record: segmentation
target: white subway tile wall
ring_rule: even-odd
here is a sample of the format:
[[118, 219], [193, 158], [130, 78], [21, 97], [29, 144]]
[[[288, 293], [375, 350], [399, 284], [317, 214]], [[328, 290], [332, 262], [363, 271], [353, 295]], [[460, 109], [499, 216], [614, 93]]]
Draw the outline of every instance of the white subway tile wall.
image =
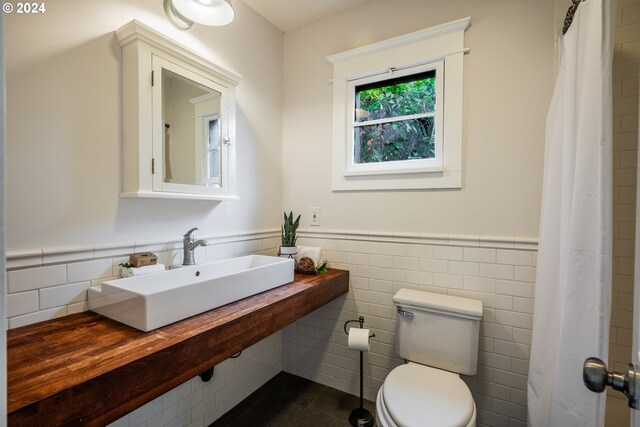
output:
[[21, 292], [8, 295], [6, 301], [6, 306], [7, 310], [6, 313], [7, 317], [14, 317], [35, 312], [39, 310], [39, 305], [38, 290], [33, 290], [31, 291]]
[[[626, 369], [627, 363], [632, 362], [633, 283], [634, 279], [636, 187], [637, 165], [639, 100], [640, 40], [640, 0], [624, 0], [617, 3], [615, 30], [614, 34], [613, 91], [613, 259], [612, 308], [608, 368], [620, 371]], [[609, 392], [607, 398], [606, 426], [629, 425], [629, 410], [615, 410], [621, 406], [612, 400], [623, 401], [624, 397], [621, 393]]]
[[67, 281], [71, 283], [97, 279], [98, 278], [106, 278], [114, 275], [112, 259], [107, 258], [105, 259], [100, 259], [89, 261], [72, 263], [67, 265]]
[[215, 366], [213, 379], [206, 383], [197, 376], [110, 424], [109, 427], [152, 427], [156, 426], [177, 427], [206, 427], [212, 423], [252, 393], [282, 370], [282, 352], [281, 332], [277, 332], [244, 350], [240, 356], [234, 359], [228, 359]]
[[[132, 244], [101, 246], [93, 249], [81, 248], [76, 251], [82, 261], [72, 263], [74, 248], [52, 251], [38, 251], [9, 255], [7, 308], [8, 326], [14, 328], [88, 310], [87, 289], [106, 280], [119, 277], [120, 271], [119, 263], [128, 261], [128, 253], [153, 250], [165, 265], [180, 264], [182, 254], [181, 246], [173, 242], [161, 241], [157, 242], [143, 242], [136, 246]], [[229, 359], [216, 366], [214, 377], [210, 382], [204, 384], [197, 376], [112, 423], [111, 426], [129, 427], [140, 426], [208, 426], [282, 370], [282, 352], [281, 331], [248, 348], [236, 359]], [[195, 259], [207, 261], [253, 253], [258, 254], [275, 255], [279, 241], [279, 230], [242, 235], [214, 236], [210, 238], [211, 246], [199, 249]], [[60, 264], [44, 265], [47, 261], [64, 262]], [[56, 254], [42, 258], [42, 253]]]
[[[532, 321], [536, 252], [534, 243], [529, 238], [523, 243], [518, 239], [463, 239], [453, 236], [437, 239], [425, 235], [417, 239], [413, 236], [393, 237], [398, 242], [388, 242], [389, 238], [381, 235], [325, 233], [302, 230], [298, 244], [324, 247], [329, 266], [351, 271], [350, 294], [331, 302], [283, 330], [283, 365], [285, 371], [356, 395], [359, 389], [359, 353], [348, 349], [343, 323], [361, 315], [365, 317], [365, 326], [377, 334], [371, 345], [371, 351], [365, 354], [365, 397], [373, 401], [389, 370], [405, 362], [395, 354], [395, 310], [392, 300], [393, 295], [401, 287], [479, 299], [483, 301], [484, 313], [481, 324], [478, 372], [475, 376], [463, 378], [471, 388], [477, 405], [479, 426], [526, 426], [526, 392]], [[486, 247], [493, 241], [496, 247]], [[517, 246], [527, 249], [513, 249]]]
[[39, 267], [21, 270], [17, 270], [8, 272], [7, 282], [8, 294], [14, 294], [20, 292], [44, 288], [51, 286], [59, 285], [67, 283], [66, 269], [66, 265], [51, 265], [53, 266]]
[[[349, 294], [336, 300], [243, 352], [242, 358], [229, 360], [216, 367], [216, 378], [205, 385], [198, 378], [194, 378], [115, 422], [112, 426], [205, 426], [214, 421], [282, 369], [326, 385], [354, 394], [358, 394], [358, 353], [347, 349], [347, 338], [343, 330], [344, 321], [364, 315], [367, 327], [375, 331], [376, 337], [365, 357], [365, 397], [373, 400], [386, 375], [403, 361], [396, 356], [394, 344], [395, 312], [392, 300], [393, 293], [404, 287], [481, 299], [484, 306], [477, 376], [463, 378], [473, 391], [477, 406], [479, 426], [520, 426], [526, 423], [526, 389], [535, 275], [535, 242], [530, 239], [501, 239], [496, 237], [405, 235], [330, 232], [316, 233], [301, 231], [299, 244], [322, 246], [331, 267], [349, 270], [351, 275]], [[39, 251], [15, 255], [17, 262], [8, 269], [8, 320], [11, 328], [87, 310], [86, 289], [119, 275], [118, 263], [125, 261], [130, 251], [156, 250], [161, 262], [168, 265], [180, 262], [179, 242], [159, 242], [132, 245], [94, 247], [93, 253], [82, 247], [81, 261], [63, 264], [45, 265]], [[279, 242], [277, 230], [253, 234], [208, 237], [211, 244], [197, 252], [198, 259], [211, 260], [251, 253], [275, 254]]]
[[[152, 251], [158, 255], [159, 261], [167, 266], [181, 263], [182, 249], [173, 242], [160, 241], [156, 242], [142, 242], [136, 246], [125, 244], [119, 247], [111, 246], [58, 250], [52, 251], [42, 250], [42, 253], [57, 254], [48, 258], [40, 255], [40, 251], [29, 252], [30, 258], [25, 254], [9, 255], [7, 275], [7, 311], [8, 325], [10, 329], [66, 315], [88, 310], [87, 301], [87, 288], [99, 285], [104, 281], [121, 277], [119, 263], [127, 262], [129, 253], [134, 252]], [[196, 250], [196, 259], [208, 261], [252, 253], [272, 255], [276, 254], [278, 243], [277, 232], [260, 232], [254, 235], [246, 234], [242, 236], [232, 235], [223, 237], [215, 236], [211, 238], [212, 246], [200, 247]], [[68, 261], [77, 253], [81, 260], [77, 262]], [[64, 259], [62, 263], [43, 265], [52, 260], [56, 261]], [[93, 257], [100, 257], [96, 259], [85, 260]], [[19, 263], [12, 263], [15, 258]]]
[[632, 341], [634, 260], [637, 158], [638, 140], [638, 121], [640, 52], [640, 0], [626, 0], [618, 2], [614, 40], [613, 84], [613, 121], [614, 125], [613, 144], [613, 278], [612, 310], [608, 369], [624, 370], [631, 359]]

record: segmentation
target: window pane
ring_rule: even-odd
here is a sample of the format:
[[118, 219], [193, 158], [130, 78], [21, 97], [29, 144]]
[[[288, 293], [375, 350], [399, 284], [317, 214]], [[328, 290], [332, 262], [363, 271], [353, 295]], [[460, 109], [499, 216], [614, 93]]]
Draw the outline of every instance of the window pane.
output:
[[355, 87], [355, 121], [359, 122], [431, 112], [435, 112], [435, 90], [436, 80], [435, 69], [427, 72], [377, 82]]
[[220, 174], [219, 169], [220, 158], [219, 158], [218, 154], [219, 154], [218, 150], [214, 150], [216, 151], [210, 151], [209, 154], [209, 163], [210, 167], [209, 174], [209, 179], [214, 179], [218, 178]]
[[371, 125], [365, 125], [354, 128], [354, 163], [368, 163], [435, 158], [435, 150], [434, 127], [435, 120], [432, 116], [422, 118]]
[[217, 118], [209, 121], [209, 132], [208, 149], [211, 150], [217, 149], [219, 147], [220, 139], [219, 120]]
[[220, 174], [220, 152], [219, 148], [220, 144], [220, 138], [219, 119], [214, 119], [209, 121], [209, 130], [208, 153], [208, 180], [219, 178]]

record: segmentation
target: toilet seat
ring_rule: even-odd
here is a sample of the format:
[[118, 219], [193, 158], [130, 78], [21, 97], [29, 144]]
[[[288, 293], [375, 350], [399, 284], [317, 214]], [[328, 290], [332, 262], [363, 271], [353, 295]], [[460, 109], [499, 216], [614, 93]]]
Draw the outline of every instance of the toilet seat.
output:
[[382, 426], [395, 427], [423, 427], [427, 426], [450, 427], [462, 427], [475, 426], [476, 409], [470, 390], [457, 374], [410, 362], [394, 369], [387, 377], [377, 396], [377, 402], [378, 424]]

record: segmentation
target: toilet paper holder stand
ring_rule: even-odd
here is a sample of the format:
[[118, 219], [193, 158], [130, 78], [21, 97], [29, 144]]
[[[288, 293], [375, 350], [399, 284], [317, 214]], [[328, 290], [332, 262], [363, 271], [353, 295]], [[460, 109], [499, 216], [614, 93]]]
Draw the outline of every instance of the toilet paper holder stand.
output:
[[[371, 412], [364, 408], [363, 403], [363, 351], [360, 351], [360, 403], [359, 408], [354, 409], [349, 416], [350, 425], [354, 427], [373, 427], [375, 420]], [[358, 322], [361, 329], [362, 329], [365, 321], [363, 316], [359, 316], [358, 320], [349, 320], [344, 323], [344, 332], [348, 335], [349, 333], [347, 329], [348, 324]], [[370, 333], [369, 339], [375, 337], [375, 333]]]
[[[359, 323], [359, 327], [362, 329], [365, 322], [364, 318], [365, 317], [361, 316], [357, 319], [351, 320], [346, 321], [344, 324], [344, 331], [348, 336], [348, 332], [347, 328], [348, 324], [352, 323], [357, 322]], [[375, 333], [371, 333], [373, 334], [369, 335], [369, 339], [375, 337]]]

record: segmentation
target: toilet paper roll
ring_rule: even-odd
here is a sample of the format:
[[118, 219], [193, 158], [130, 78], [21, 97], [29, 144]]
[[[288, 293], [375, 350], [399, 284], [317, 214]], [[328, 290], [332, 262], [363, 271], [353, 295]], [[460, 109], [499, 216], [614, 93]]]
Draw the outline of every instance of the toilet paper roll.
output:
[[348, 340], [348, 348], [352, 350], [368, 352], [369, 350], [369, 337], [370, 333], [369, 329], [362, 329], [354, 327], [349, 329]]

